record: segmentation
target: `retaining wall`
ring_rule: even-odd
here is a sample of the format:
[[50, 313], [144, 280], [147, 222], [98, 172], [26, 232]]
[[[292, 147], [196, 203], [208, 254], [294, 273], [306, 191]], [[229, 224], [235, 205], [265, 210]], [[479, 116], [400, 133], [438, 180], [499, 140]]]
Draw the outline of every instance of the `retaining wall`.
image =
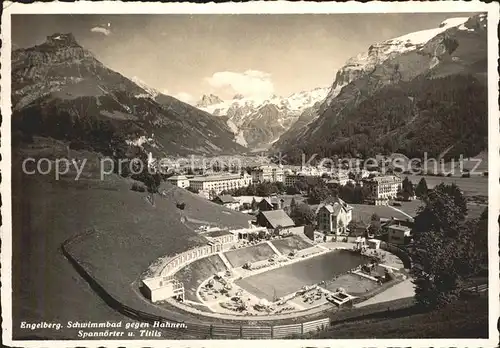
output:
[[203, 246], [192, 249], [170, 257], [167, 261], [161, 268], [157, 275], [165, 276], [173, 274], [187, 265], [199, 259], [213, 255], [214, 255], [218, 252], [215, 248], [215, 245], [207, 245], [209, 244]]
[[409, 256], [406, 251], [405, 251], [398, 246], [394, 244], [389, 243], [382, 241], [380, 244], [380, 248], [389, 252], [392, 253], [400, 258], [403, 263], [405, 269], [411, 269], [411, 260]]

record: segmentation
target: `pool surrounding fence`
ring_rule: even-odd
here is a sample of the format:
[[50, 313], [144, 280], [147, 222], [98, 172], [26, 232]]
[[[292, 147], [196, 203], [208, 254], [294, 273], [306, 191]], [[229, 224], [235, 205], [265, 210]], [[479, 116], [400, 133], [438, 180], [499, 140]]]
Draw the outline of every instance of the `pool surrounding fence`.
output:
[[330, 317], [317, 320], [295, 324], [268, 326], [231, 325], [213, 324], [212, 325], [206, 324], [187, 324], [186, 333], [195, 337], [199, 337], [211, 339], [280, 339], [298, 337], [304, 334], [325, 330], [330, 326]]

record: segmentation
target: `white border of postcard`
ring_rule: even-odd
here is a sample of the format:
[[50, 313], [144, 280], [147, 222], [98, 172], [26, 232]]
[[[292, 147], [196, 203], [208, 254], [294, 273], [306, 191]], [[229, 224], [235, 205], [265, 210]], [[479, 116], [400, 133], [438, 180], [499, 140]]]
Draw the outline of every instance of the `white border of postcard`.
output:
[[290, 340], [263, 340], [258, 343], [267, 346], [287, 348], [309, 346], [323, 347], [333, 345], [337, 347], [398, 346], [424, 347], [435, 346], [474, 347], [498, 347], [499, 335], [497, 328], [500, 301], [499, 297], [498, 216], [500, 211], [499, 168], [499, 140], [498, 73], [497, 69], [498, 49], [497, 29], [499, 18], [499, 7], [497, 3], [487, 4], [476, 1], [472, 2], [376, 2], [366, 3], [350, 2], [346, 3], [324, 2], [285, 2], [287, 1], [209, 4], [177, 3], [124, 3], [116, 1], [97, 2], [83, 1], [72, 3], [62, 3], [58, 2], [25, 4], [4, 2], [1, 29], [2, 46], [1, 51], [1, 109], [3, 117], [1, 127], [1, 158], [0, 169], [2, 174], [1, 191], [3, 197], [1, 210], [3, 221], [1, 232], [2, 247], [1, 252], [1, 291], [3, 344], [10, 346], [35, 347], [96, 347], [100, 346], [111, 347], [125, 346], [130, 347], [232, 347], [236, 344], [240, 347], [254, 347], [257, 342], [249, 340], [204, 340], [112, 340], [16, 341], [12, 340], [11, 274], [10, 270], [12, 250], [11, 239], [12, 228], [10, 219], [11, 215], [10, 131], [11, 123], [10, 82], [11, 33], [10, 18], [11, 14], [70, 14], [74, 13], [87, 14], [172, 14], [253, 14], [257, 13], [278, 14], [322, 13], [433, 12], [488, 12], [488, 86], [489, 108], [489, 183], [489, 296], [489, 339], [392, 339]]

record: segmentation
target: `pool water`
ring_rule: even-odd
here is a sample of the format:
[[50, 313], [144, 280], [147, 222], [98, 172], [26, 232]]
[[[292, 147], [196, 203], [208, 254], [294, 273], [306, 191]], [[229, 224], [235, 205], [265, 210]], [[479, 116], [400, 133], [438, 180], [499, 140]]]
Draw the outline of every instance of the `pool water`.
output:
[[336, 250], [324, 254], [262, 273], [234, 282], [239, 286], [257, 296], [268, 300], [273, 301], [275, 297], [282, 297], [298, 290], [304, 286], [316, 284], [322, 281], [331, 279], [369, 261], [368, 257], [345, 250]]

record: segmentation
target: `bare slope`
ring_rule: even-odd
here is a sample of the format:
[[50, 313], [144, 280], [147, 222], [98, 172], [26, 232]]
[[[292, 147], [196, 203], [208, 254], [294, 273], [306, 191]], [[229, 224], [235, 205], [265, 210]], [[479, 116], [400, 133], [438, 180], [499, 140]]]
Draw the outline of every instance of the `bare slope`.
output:
[[[176, 201], [168, 197], [164, 198], [157, 197], [154, 207], [146, 200], [146, 194], [130, 191], [131, 182], [115, 176], [104, 181], [87, 178], [77, 181], [70, 177], [57, 181], [48, 177], [24, 175], [14, 161], [13, 179], [13, 314], [14, 324], [21, 321], [82, 320], [119, 320], [124, 318], [105, 304], [71, 266], [60, 251], [61, 243], [80, 232], [91, 230], [96, 233], [70, 247], [70, 251], [109, 293], [133, 307], [180, 320], [184, 317], [178, 313], [161, 311], [138, 296], [132, 284], [154, 259], [167, 254], [182, 251], [196, 245], [205, 244], [206, 240], [198, 235], [180, 221], [183, 214], [197, 217], [196, 212], [206, 212], [202, 219], [229, 226], [246, 227], [248, 218], [245, 214], [234, 212], [223, 214], [227, 210], [179, 188], [171, 190], [187, 205], [183, 212], [176, 207]], [[27, 334], [16, 329], [18, 337]], [[53, 337], [54, 332], [47, 332], [48, 337]]]

